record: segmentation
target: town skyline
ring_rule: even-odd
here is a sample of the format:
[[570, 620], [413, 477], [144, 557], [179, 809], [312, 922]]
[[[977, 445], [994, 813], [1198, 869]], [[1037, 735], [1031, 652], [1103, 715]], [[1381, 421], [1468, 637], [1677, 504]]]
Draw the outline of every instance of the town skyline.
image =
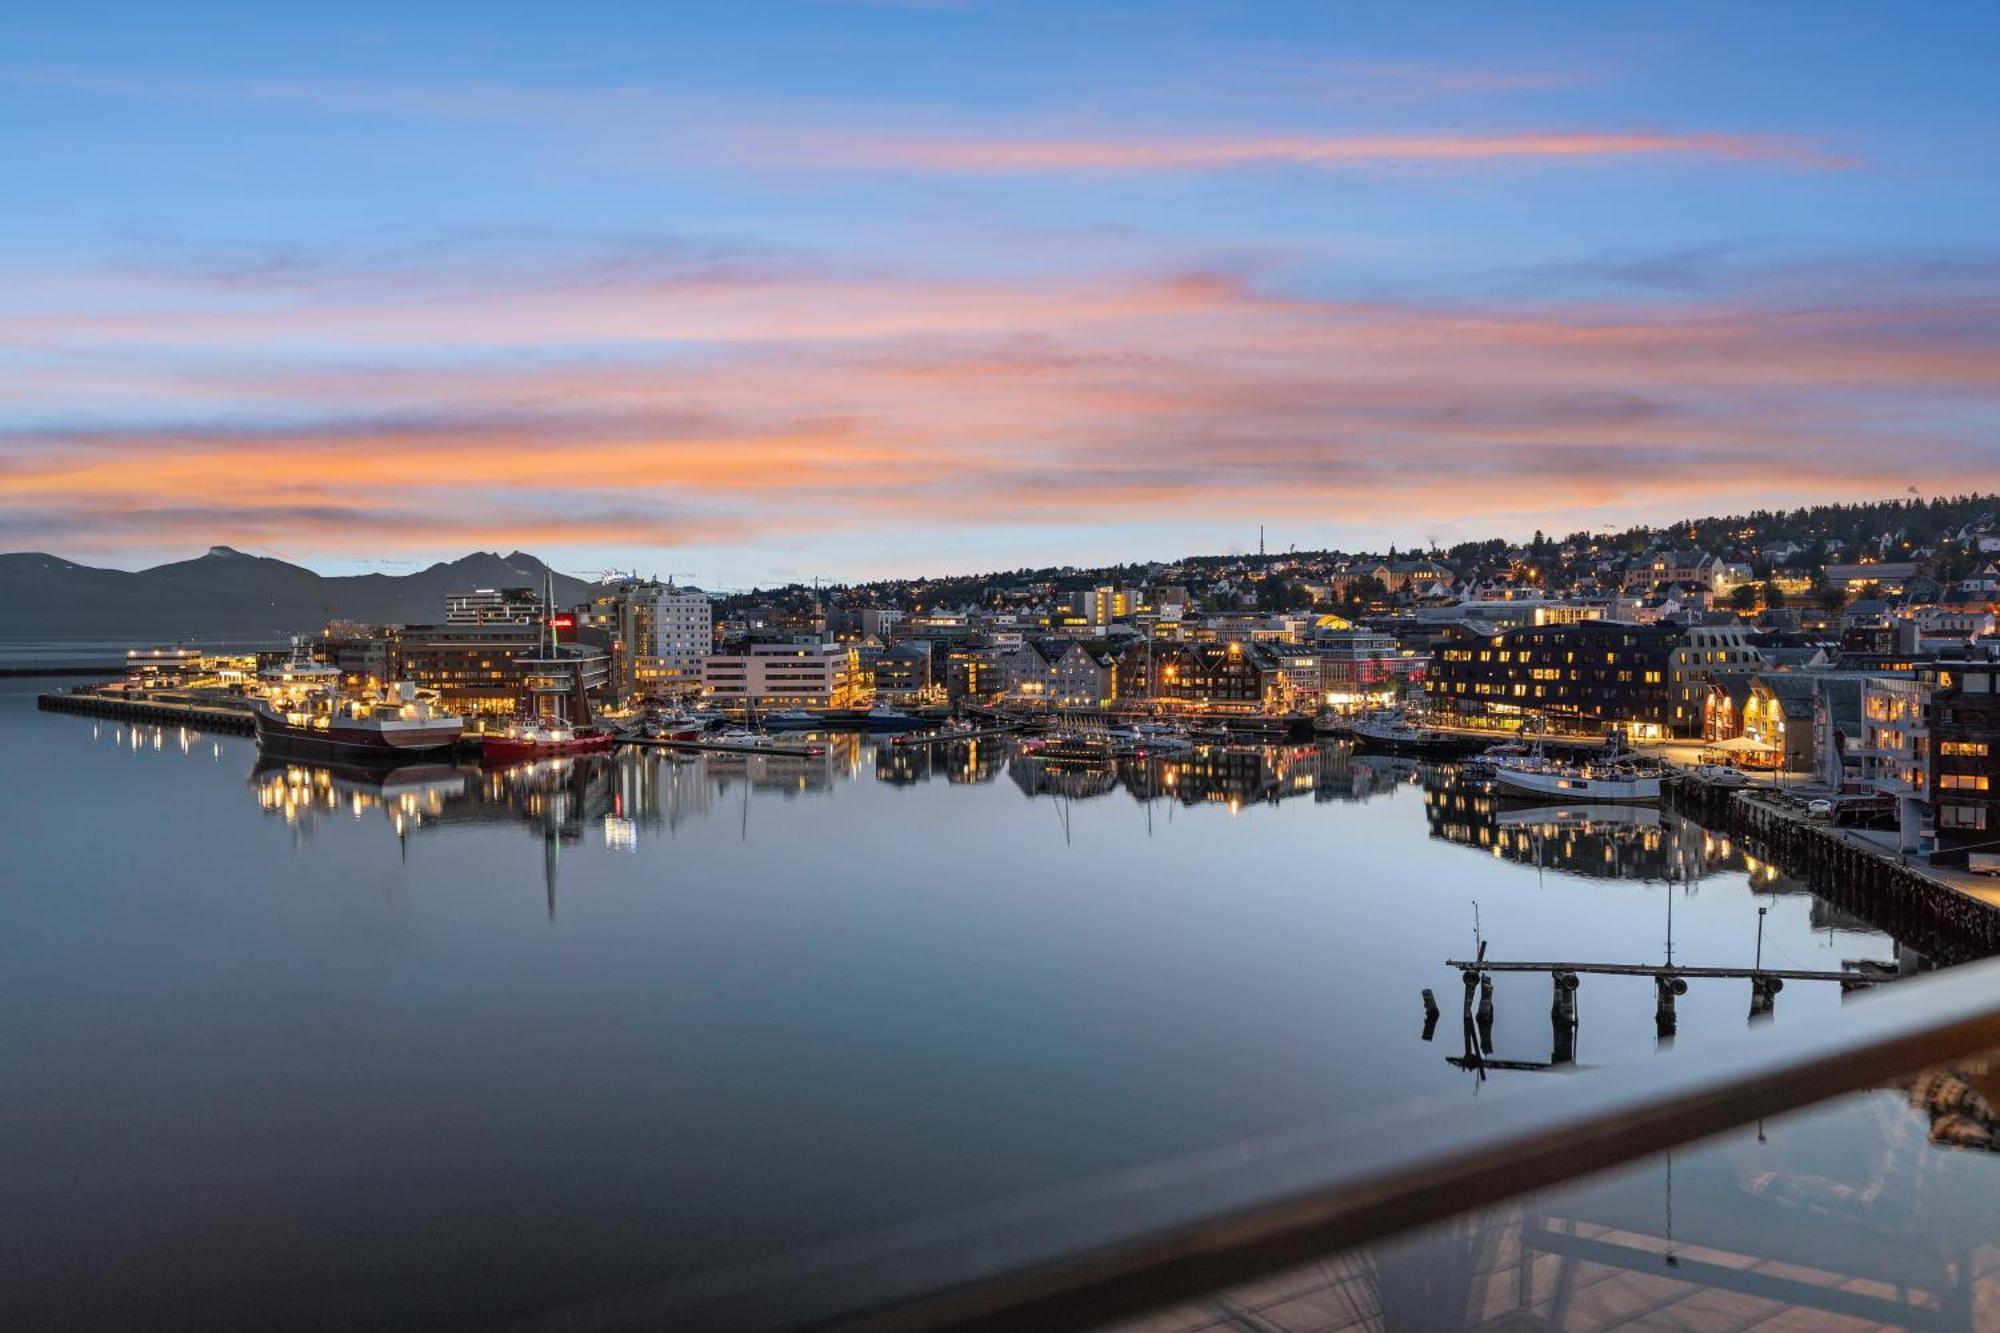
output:
[[0, 333], [0, 546], [134, 568], [223, 542], [339, 573], [519, 545], [573, 568], [654, 567], [745, 584], [1020, 566], [1053, 549], [1076, 561], [1251, 545], [1260, 521], [1277, 544], [1365, 547], [1671, 521], [1688, 511], [1963, 490], [2000, 459], [2000, 263], [1978, 220], [2000, 208], [1985, 60], [1999, 16], [1978, 5], [1900, 14], [1820, 6], [1505, 14], [1463, 5], [1420, 21], [1391, 6], [1100, 9], [1034, 4], [823, 4], [605, 15], [588, 29], [536, 12], [496, 25], [460, 11], [146, 15], [43, 7], [0, 69], [10, 192]]

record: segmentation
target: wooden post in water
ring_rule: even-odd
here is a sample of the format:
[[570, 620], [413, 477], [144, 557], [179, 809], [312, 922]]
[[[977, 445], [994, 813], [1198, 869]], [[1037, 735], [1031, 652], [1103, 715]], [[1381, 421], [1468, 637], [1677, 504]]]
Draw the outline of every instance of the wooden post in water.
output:
[[1677, 1031], [1676, 997], [1686, 993], [1687, 983], [1683, 978], [1669, 974], [1663, 973], [1655, 975], [1656, 989], [1656, 1026], [1658, 1043], [1663, 1046], [1671, 1044]]
[[1751, 1001], [1749, 1015], [1750, 1021], [1768, 1020], [1773, 1016], [1775, 995], [1784, 987], [1782, 978], [1760, 974], [1751, 976]]
[[1494, 1016], [1493, 995], [1493, 982], [1489, 974], [1480, 978], [1480, 995], [1476, 1018], [1482, 1053], [1490, 1055], [1493, 1049], [1492, 1030]]
[[1551, 1015], [1553, 1036], [1552, 1065], [1574, 1064], [1577, 1027], [1577, 991], [1581, 981], [1575, 973], [1563, 971], [1552, 972], [1553, 996]]
[[1432, 1040], [1440, 1017], [1440, 1009], [1431, 988], [1424, 988], [1422, 994], [1425, 1016], [1421, 1040], [1428, 1042]]

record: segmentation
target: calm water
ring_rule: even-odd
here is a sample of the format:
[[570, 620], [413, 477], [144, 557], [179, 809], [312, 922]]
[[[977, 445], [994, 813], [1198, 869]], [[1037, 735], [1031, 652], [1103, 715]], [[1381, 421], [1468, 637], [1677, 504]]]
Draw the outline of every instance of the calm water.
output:
[[[442, 767], [375, 780], [259, 763], [252, 743], [36, 712], [33, 681], [0, 681], [0, 793], [6, 864], [0, 898], [0, 1217], [14, 1325], [127, 1318], [187, 1327], [478, 1323], [1349, 1111], [1480, 1094], [1475, 1078], [1448, 1065], [1457, 981], [1441, 964], [1472, 949], [1475, 902], [1494, 957], [1651, 961], [1662, 954], [1671, 906], [1675, 956], [1695, 964], [1749, 964], [1762, 906], [1766, 964], [1837, 969], [1844, 957], [1894, 958], [1894, 947], [1683, 820], [1569, 834], [1424, 787], [1414, 767], [1309, 748], [1050, 781], [997, 745], [939, 747], [934, 757], [842, 737], [826, 761], [637, 755], [494, 774]], [[1587, 1065], [1649, 1059], [1654, 1045], [1649, 981], [1585, 980], [1578, 1058]], [[1530, 1061], [1550, 1054], [1547, 978], [1501, 982], [1495, 1054]], [[1709, 982], [1681, 1001], [1681, 1044], [1744, 1028], [1748, 987]], [[1795, 983], [1778, 998], [1776, 1027], [1839, 1019], [1838, 987]], [[1437, 1042], [1420, 1040], [1423, 986], [1448, 1005]]]

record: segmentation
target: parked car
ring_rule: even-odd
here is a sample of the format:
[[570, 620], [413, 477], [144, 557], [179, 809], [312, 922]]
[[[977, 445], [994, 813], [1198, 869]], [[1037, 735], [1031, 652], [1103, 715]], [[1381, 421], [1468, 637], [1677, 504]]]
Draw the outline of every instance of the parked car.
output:
[[1831, 818], [1835, 811], [1835, 803], [1831, 800], [1823, 798], [1810, 800], [1807, 804], [1807, 814], [1814, 818]]

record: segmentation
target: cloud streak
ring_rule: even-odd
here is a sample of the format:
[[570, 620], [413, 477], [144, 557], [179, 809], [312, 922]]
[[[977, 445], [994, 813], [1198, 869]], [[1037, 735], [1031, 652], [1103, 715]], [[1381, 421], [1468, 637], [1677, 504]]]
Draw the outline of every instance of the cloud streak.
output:
[[1279, 166], [1325, 171], [1447, 168], [1612, 159], [1683, 158], [1825, 170], [1852, 168], [1860, 162], [1794, 137], [1713, 132], [1616, 131], [1555, 129], [1504, 133], [1288, 134], [1036, 139], [880, 134], [828, 134], [772, 143], [765, 150], [768, 161], [819, 168], [861, 168], [971, 174], [1188, 172]]
[[1956, 485], [1995, 466], [1991, 428], [2000, 415], [2000, 292], [1977, 264], [1956, 284], [1885, 285], [1833, 307], [1704, 293], [1689, 300], [1455, 303], [1300, 298], [1221, 271], [1033, 276], [1013, 281], [804, 265], [686, 274], [667, 256], [658, 268], [565, 263], [543, 271], [412, 270], [404, 260], [380, 283], [344, 270], [316, 283], [291, 266], [264, 286], [177, 271], [83, 275], [73, 304], [48, 293], [0, 325], [0, 527], [11, 542], [92, 554], [225, 540], [320, 554], [526, 542], [657, 547], [709, 542], [839, 541], [889, 526], [903, 533], [1227, 521], [1254, 515], [1323, 529], [1395, 515], [1429, 533], [1488, 528], [1510, 514], [1555, 529], [1704, 505]]

